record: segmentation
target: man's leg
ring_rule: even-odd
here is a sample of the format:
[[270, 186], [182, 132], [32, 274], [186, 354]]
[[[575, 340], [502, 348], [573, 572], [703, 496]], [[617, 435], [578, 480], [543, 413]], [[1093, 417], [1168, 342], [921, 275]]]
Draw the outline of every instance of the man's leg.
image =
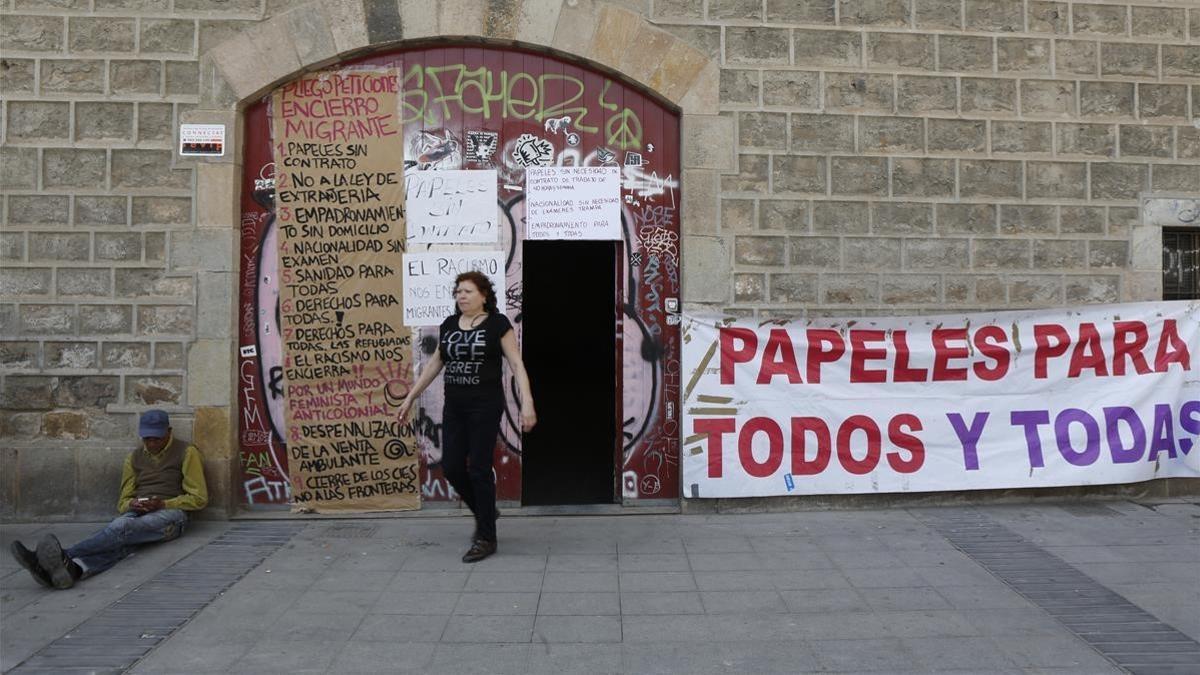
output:
[[[185, 512], [177, 509], [164, 509], [141, 515], [129, 512], [115, 519], [101, 531], [63, 551], [64, 567], [69, 567], [68, 562], [73, 562], [79, 566], [83, 577], [92, 576], [108, 569], [129, 555], [137, 545], [170, 540], [179, 537], [186, 525], [187, 517]], [[50, 559], [54, 556], [47, 554]]]

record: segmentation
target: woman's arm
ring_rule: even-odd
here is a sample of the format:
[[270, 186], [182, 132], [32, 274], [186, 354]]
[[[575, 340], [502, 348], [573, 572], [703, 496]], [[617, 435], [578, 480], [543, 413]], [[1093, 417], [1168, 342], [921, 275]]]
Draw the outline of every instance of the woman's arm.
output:
[[398, 415], [398, 420], [402, 423], [406, 421], [410, 413], [412, 405], [420, 395], [436, 377], [443, 367], [439, 349], [435, 350], [423, 369], [399, 408]]
[[537, 420], [528, 377], [516, 339], [514, 330], [509, 330], [501, 339], [501, 345], [503, 353], [516, 377], [521, 398], [521, 425], [523, 431], [528, 432], [536, 425]]

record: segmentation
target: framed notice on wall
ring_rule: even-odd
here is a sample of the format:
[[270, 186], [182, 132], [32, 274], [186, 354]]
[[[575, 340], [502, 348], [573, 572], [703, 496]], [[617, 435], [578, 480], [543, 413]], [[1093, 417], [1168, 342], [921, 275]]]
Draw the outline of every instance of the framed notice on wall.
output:
[[621, 240], [620, 205], [620, 168], [613, 166], [589, 167], [568, 166], [557, 167], [527, 167], [526, 172], [526, 240]]
[[438, 170], [412, 172], [405, 176], [408, 243], [496, 243], [499, 239], [497, 192], [497, 174], [495, 170]]

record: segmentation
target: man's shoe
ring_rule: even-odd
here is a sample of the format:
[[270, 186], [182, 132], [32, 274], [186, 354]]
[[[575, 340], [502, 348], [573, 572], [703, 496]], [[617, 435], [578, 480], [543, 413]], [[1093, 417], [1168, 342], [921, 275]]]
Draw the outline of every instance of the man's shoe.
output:
[[37, 559], [40, 566], [49, 576], [54, 587], [63, 590], [71, 588], [77, 577], [72, 572], [70, 562], [66, 557], [58, 540], [53, 534], [46, 534], [37, 546]]
[[[471, 540], [473, 543], [481, 539], [478, 527], [476, 527], [473, 531], [471, 538]], [[495, 520], [492, 522], [495, 523], [500, 518], [501, 514], [500, 510], [496, 508], [495, 515]]]
[[31, 574], [37, 583], [48, 588], [52, 587], [50, 576], [39, 564], [35, 552], [28, 549], [19, 541], [14, 540], [10, 545], [10, 551], [17, 562]]
[[462, 558], [463, 563], [472, 563], [480, 561], [496, 553], [498, 544], [494, 541], [489, 541], [480, 539], [475, 541]]

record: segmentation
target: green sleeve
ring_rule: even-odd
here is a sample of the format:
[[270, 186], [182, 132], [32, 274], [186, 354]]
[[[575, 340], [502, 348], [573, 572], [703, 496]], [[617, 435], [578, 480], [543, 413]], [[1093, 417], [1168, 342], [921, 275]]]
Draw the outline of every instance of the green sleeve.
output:
[[118, 513], [124, 513], [129, 510], [129, 505], [131, 501], [135, 496], [136, 488], [136, 478], [132, 466], [131, 455], [127, 455], [124, 461], [122, 472], [121, 486], [121, 490], [118, 502]]
[[208, 499], [207, 488], [200, 453], [194, 446], [188, 446], [182, 468], [183, 477], [182, 484], [184, 494], [164, 501], [165, 508], [181, 509], [187, 511], [194, 511], [202, 509], [207, 505]]

